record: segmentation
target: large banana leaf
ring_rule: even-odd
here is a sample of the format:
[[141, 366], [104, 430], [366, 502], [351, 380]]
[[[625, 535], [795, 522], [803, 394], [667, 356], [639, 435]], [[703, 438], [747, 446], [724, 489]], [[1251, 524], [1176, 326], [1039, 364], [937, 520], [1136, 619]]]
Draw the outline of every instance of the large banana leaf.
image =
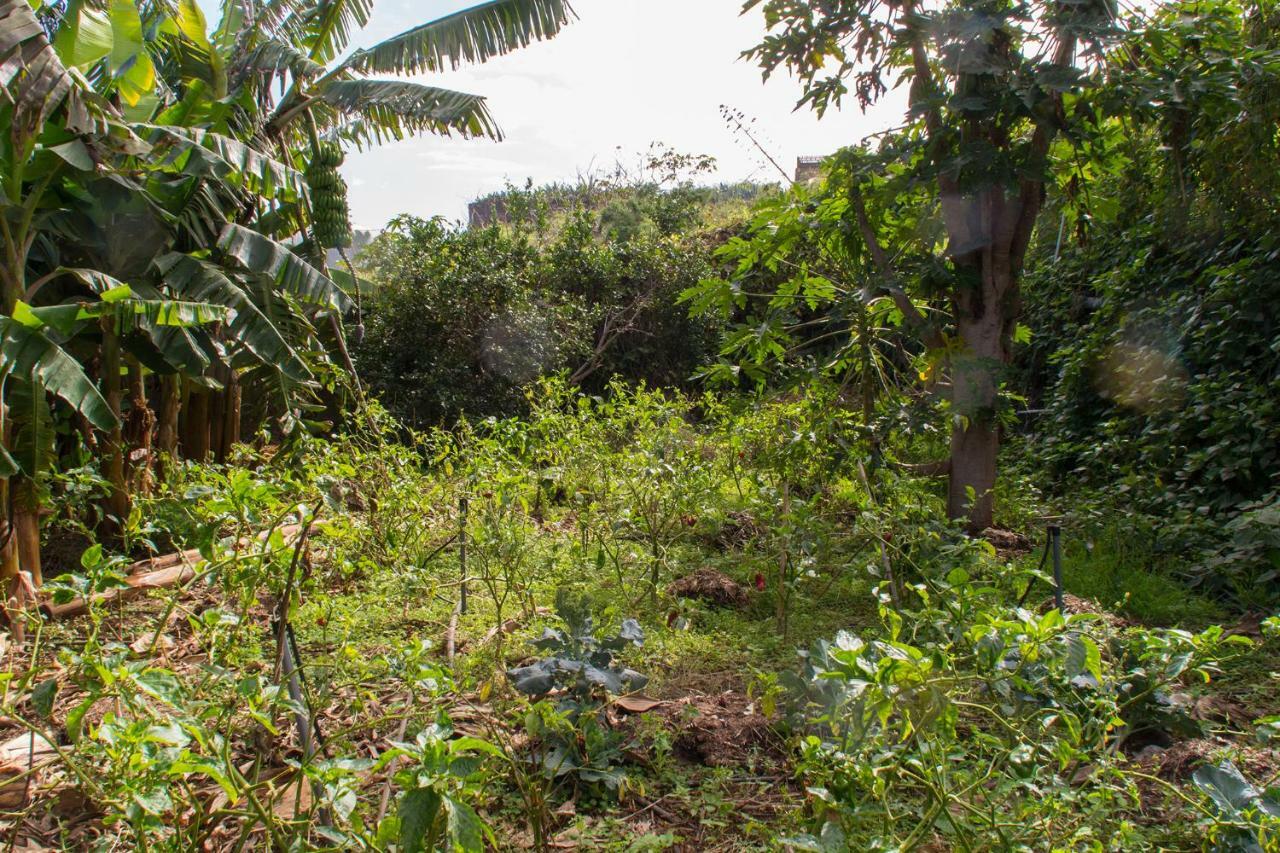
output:
[[53, 420], [44, 390], [37, 384], [10, 378], [5, 384], [9, 422], [12, 428], [12, 454], [0, 452], [0, 476], [11, 477], [22, 472], [34, 481], [44, 471], [52, 470], [56, 463]]
[[38, 132], [45, 122], [64, 102], [68, 101], [67, 128], [78, 132], [87, 132], [93, 129], [92, 117], [82, 98], [75, 80], [57, 56], [28, 0], [0, 0], [0, 96], [14, 105], [12, 132], [16, 140], [23, 141]]
[[295, 77], [313, 77], [325, 71], [323, 66], [311, 60], [307, 53], [291, 43], [275, 38], [270, 38], [235, 59], [232, 70], [232, 78], [237, 81], [256, 74], [271, 76], [285, 71], [291, 72]]
[[[201, 374], [210, 364], [214, 349], [208, 334], [196, 327], [228, 321], [234, 318], [234, 309], [218, 301], [185, 301], [168, 298], [148, 284], [127, 285], [102, 271], [85, 268], [61, 268], [54, 274], [74, 277], [99, 297], [100, 302], [73, 302], [49, 306], [33, 307], [21, 301], [16, 304], [13, 319], [34, 330], [48, 325], [67, 338], [74, 335], [84, 322], [110, 316], [121, 333], [134, 328], [149, 338], [156, 351], [150, 359], [162, 358], [169, 368], [189, 374]], [[167, 369], [154, 363], [152, 369]]]
[[191, 327], [223, 322], [228, 318], [230, 312], [223, 306], [200, 302], [189, 302], [166, 299], [130, 299], [93, 304], [82, 308], [82, 315], [88, 317], [113, 317], [118, 329], [123, 330], [133, 327], [145, 330], [157, 327]]
[[87, 68], [108, 55], [114, 45], [111, 24], [106, 14], [83, 0], [71, 0], [67, 4], [57, 31], [53, 46], [64, 64], [72, 67]]
[[350, 300], [333, 281], [296, 255], [287, 247], [263, 235], [234, 223], [228, 223], [219, 239], [218, 248], [249, 271], [270, 277], [282, 288], [304, 302], [325, 308], [344, 312], [352, 306]]
[[456, 68], [463, 63], [480, 63], [526, 46], [536, 40], [552, 38], [575, 16], [568, 0], [491, 0], [411, 29], [367, 49], [357, 50], [340, 65], [339, 69], [351, 69], [367, 73], [413, 74], [443, 70], [446, 66]]
[[65, 401], [88, 419], [90, 423], [104, 431], [112, 429], [118, 424], [106, 401], [75, 359], [45, 335], [42, 329], [33, 329], [10, 317], [0, 317], [0, 376], [14, 376], [28, 382], [35, 382]]
[[216, 267], [198, 259], [178, 253], [171, 253], [158, 259], [157, 266], [165, 282], [172, 291], [201, 301], [223, 305], [233, 313], [225, 330], [227, 337], [234, 343], [244, 347], [265, 365], [278, 370], [296, 381], [305, 381], [312, 376], [306, 365], [273, 324], [243, 289]]
[[319, 97], [344, 114], [359, 116], [365, 126], [380, 137], [399, 139], [423, 132], [445, 135], [455, 132], [467, 137], [486, 137], [501, 139], [501, 134], [488, 111], [483, 97], [406, 81], [353, 79], [330, 81], [321, 88]]
[[368, 22], [372, 13], [373, 0], [321, 0], [300, 14], [304, 35], [304, 43], [309, 46], [311, 59], [321, 63], [329, 62], [338, 56], [346, 47], [354, 30], [364, 27]]
[[76, 322], [105, 317], [112, 317], [119, 328], [158, 326], [196, 326], [225, 321], [231, 313], [222, 305], [166, 299], [133, 299], [130, 291], [109, 291], [107, 295], [113, 297], [106, 301], [90, 303], [80, 302], [33, 308], [20, 300], [16, 303], [13, 318], [29, 328], [37, 329], [49, 325], [65, 335], [72, 335]]
[[187, 173], [214, 177], [237, 186], [243, 185], [260, 194], [271, 197], [282, 195], [288, 198], [298, 198], [304, 193], [304, 182], [301, 174], [291, 167], [234, 138], [209, 131], [137, 123], [134, 128], [140, 136], [154, 146], [151, 156], [159, 159], [152, 161], [167, 166], [174, 166]]

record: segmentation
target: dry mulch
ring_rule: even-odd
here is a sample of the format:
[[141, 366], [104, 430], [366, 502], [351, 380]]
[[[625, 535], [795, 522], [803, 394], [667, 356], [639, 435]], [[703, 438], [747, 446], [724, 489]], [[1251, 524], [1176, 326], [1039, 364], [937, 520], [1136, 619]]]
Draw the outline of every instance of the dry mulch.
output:
[[[698, 694], [663, 700], [644, 700], [633, 709], [619, 708], [632, 714], [642, 712], [656, 717], [671, 734], [674, 754], [685, 763], [707, 767], [783, 766], [787, 758], [785, 742], [774, 732], [770, 721], [757, 710], [755, 704], [746, 695], [734, 690], [728, 690], [714, 695]], [[623, 719], [619, 724], [625, 728], [629, 723]]]
[[980, 536], [993, 545], [999, 557], [1003, 560], [1009, 560], [1030, 553], [1033, 549], [1033, 544], [1028, 537], [1015, 531], [998, 528], [987, 528], [981, 532]]
[[744, 608], [749, 603], [749, 595], [745, 588], [724, 574], [709, 567], [702, 567], [695, 572], [676, 581], [668, 588], [668, 592], [675, 597], [701, 600], [716, 606], [738, 608]]
[[[1107, 609], [1096, 601], [1079, 597], [1070, 593], [1064, 593], [1064, 607], [1067, 614], [1085, 614], [1094, 616], [1100, 622], [1107, 627], [1115, 630], [1131, 627], [1133, 623], [1121, 616]], [[1038, 608], [1038, 612], [1045, 613], [1057, 606], [1054, 596], [1050, 596], [1041, 602]]]
[[741, 550], [764, 532], [762, 525], [748, 512], [740, 510], [729, 512], [725, 521], [715, 535], [712, 544], [722, 551]]

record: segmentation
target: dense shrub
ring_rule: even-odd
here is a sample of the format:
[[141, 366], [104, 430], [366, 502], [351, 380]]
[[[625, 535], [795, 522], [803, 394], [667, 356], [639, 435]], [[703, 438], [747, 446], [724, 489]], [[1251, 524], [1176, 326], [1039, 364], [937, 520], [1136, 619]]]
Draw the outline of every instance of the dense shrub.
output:
[[367, 336], [355, 353], [363, 377], [394, 415], [415, 426], [449, 422], [461, 415], [508, 415], [524, 409], [524, 386], [540, 376], [564, 371], [584, 390], [601, 390], [614, 375], [652, 385], [681, 386], [707, 361], [715, 343], [714, 325], [692, 318], [675, 302], [678, 294], [709, 273], [715, 238], [695, 228], [699, 209], [696, 196], [639, 193], [613, 197], [599, 210], [584, 207], [562, 212], [554, 226], [531, 211], [531, 201], [518, 197], [505, 209], [525, 218], [483, 228], [456, 230], [435, 219], [399, 218], [361, 256], [361, 264], [377, 286], [367, 305]]
[[1276, 490], [1280, 450], [1280, 315], [1275, 304], [1280, 285], [1274, 262], [1280, 250], [1271, 239], [1196, 241], [1176, 246], [1146, 232], [1108, 239], [1036, 272], [1028, 291], [1034, 334], [1028, 357], [1028, 388], [1042, 396], [1047, 412], [1037, 425], [1043, 436], [1038, 449], [1056, 480], [1098, 484], [1129, 479], [1150, 509], [1182, 508], [1213, 515], [1259, 499]]

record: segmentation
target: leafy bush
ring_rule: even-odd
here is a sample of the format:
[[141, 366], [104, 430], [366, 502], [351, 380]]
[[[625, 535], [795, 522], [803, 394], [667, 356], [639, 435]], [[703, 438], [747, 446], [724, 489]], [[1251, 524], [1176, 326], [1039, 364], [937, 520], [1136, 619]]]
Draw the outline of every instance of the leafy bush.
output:
[[556, 611], [566, 630], [547, 628], [539, 639], [532, 642], [534, 647], [551, 654], [531, 664], [510, 670], [507, 674], [516, 690], [539, 698], [555, 691], [563, 691], [558, 700], [559, 706], [576, 717], [597, 708], [602, 697], [642, 689], [647, 681], [645, 676], [615, 663], [614, 654], [630, 645], [641, 646], [645, 635], [634, 619], [625, 620], [617, 634], [610, 637], [597, 637], [588, 598], [562, 588], [556, 596]]
[[[614, 375], [659, 386], [684, 386], [712, 352], [715, 328], [709, 321], [692, 319], [676, 303], [676, 295], [709, 272], [715, 238], [698, 230], [701, 196], [640, 187], [616, 194], [601, 211], [575, 205], [562, 213], [562, 222], [552, 232], [517, 211], [511, 224], [456, 231], [440, 221], [400, 217], [361, 254], [360, 263], [376, 286], [367, 303], [366, 339], [354, 350], [359, 371], [390, 411], [410, 426], [450, 423], [460, 416], [512, 415], [524, 410], [523, 387], [541, 377], [565, 370], [587, 390], [602, 390]], [[514, 196], [521, 211], [533, 202]]]
[[1246, 780], [1233, 763], [1227, 762], [1218, 766], [1206, 765], [1196, 770], [1192, 777], [1195, 785], [1210, 798], [1219, 820], [1210, 827], [1210, 836], [1216, 844], [1214, 849], [1234, 853], [1262, 853], [1280, 840], [1280, 787], [1273, 786], [1262, 793]]
[[[801, 767], [815, 804], [816, 831], [789, 839], [799, 850], [906, 849], [934, 838], [962, 848], [980, 841], [1012, 849], [1051, 837], [1064, 840], [1094, 838], [1107, 847], [1126, 846], [1134, 829], [1121, 816], [1136, 804], [1114, 747], [1156, 726], [1168, 726], [1176, 710], [1161, 700], [1190, 673], [1206, 674], [1242, 640], [1215, 628], [1203, 632], [1130, 630], [1114, 633], [1089, 615], [1036, 614], [1009, 606], [1000, 586], [955, 569], [946, 579], [909, 587], [911, 606], [903, 611], [883, 606], [884, 639], [864, 640], [847, 632], [817, 643], [805, 657], [801, 671], [783, 679], [792, 696], [792, 722], [803, 730]], [[1179, 724], [1194, 725], [1184, 714]]]

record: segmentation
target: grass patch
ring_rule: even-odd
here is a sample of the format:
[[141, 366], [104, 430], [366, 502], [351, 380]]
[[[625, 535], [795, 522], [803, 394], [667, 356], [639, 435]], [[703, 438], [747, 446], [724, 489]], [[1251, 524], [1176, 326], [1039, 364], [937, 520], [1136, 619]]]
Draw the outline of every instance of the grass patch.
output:
[[[1064, 531], [1063, 556], [1063, 579], [1066, 590], [1083, 598], [1092, 599], [1108, 609], [1144, 624], [1155, 626], [1177, 626], [1192, 629], [1222, 621], [1226, 616], [1221, 605], [1195, 592], [1173, 577], [1171, 558], [1166, 555], [1157, 555], [1144, 543], [1119, 528], [1109, 528], [1100, 535], [1087, 540], [1072, 536], [1070, 531]], [[1038, 560], [1038, 554], [1027, 558]]]

